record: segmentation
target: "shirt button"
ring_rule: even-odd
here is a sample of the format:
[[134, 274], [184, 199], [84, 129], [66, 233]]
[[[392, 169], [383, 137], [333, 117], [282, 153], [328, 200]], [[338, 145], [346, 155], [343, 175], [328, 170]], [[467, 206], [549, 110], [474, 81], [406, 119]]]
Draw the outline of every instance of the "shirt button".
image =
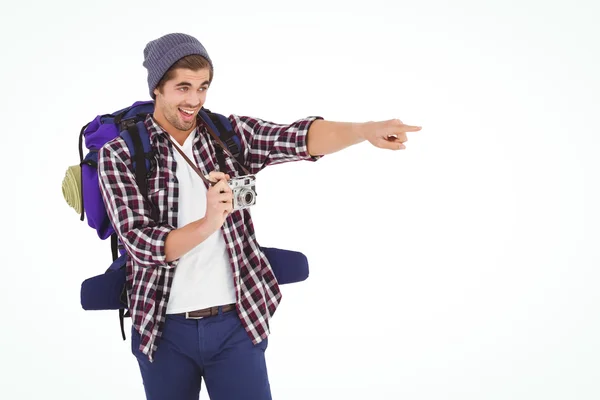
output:
[[175, 212], [176, 210], [177, 212], [177, 208], [175, 207], [171, 207], [170, 210]]

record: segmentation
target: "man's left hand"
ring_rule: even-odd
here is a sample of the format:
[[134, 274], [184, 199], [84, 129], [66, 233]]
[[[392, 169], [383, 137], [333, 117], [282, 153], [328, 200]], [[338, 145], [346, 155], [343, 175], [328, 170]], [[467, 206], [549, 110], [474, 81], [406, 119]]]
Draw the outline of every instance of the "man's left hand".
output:
[[363, 137], [375, 146], [379, 148], [395, 150], [401, 150], [406, 148], [404, 144], [408, 139], [407, 136], [407, 132], [415, 132], [419, 131], [423, 128], [419, 126], [413, 126], [404, 124], [401, 120], [397, 119], [377, 122], [367, 122], [364, 127]]

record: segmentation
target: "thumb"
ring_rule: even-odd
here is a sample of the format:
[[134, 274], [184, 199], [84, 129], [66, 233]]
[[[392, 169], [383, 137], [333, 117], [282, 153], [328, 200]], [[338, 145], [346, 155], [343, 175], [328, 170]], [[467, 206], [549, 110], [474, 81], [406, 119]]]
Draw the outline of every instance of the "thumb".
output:
[[374, 146], [384, 149], [394, 150], [398, 150], [405, 149], [405, 145], [401, 144], [403, 143], [397, 141], [387, 140], [383, 138], [378, 138]]

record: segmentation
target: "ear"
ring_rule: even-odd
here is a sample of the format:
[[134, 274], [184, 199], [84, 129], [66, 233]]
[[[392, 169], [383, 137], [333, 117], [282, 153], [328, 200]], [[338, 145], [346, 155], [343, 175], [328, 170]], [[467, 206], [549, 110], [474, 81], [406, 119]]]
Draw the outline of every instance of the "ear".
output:
[[159, 91], [156, 87], [153, 92], [155, 96], [156, 98], [160, 92]]

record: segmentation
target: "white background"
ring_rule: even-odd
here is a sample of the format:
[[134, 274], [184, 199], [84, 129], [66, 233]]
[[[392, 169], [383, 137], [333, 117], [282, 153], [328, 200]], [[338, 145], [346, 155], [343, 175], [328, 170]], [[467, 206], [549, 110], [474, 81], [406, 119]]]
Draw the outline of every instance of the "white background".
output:
[[141, 379], [128, 342], [120, 340], [117, 312], [85, 312], [79, 305], [81, 281], [104, 271], [110, 262], [110, 243], [100, 241], [62, 198], [61, 185], [67, 166], [78, 163], [77, 143], [80, 128], [98, 114], [114, 111], [148, 97], [142, 51], [147, 42], [171, 31], [198, 36], [215, 62], [215, 79], [206, 106], [214, 111], [254, 116], [285, 124], [313, 114], [330, 120], [358, 122], [396, 118], [424, 128], [410, 135], [405, 151], [384, 151], [363, 143], [315, 162], [272, 166], [258, 175], [259, 204], [252, 210], [260, 244], [303, 251], [310, 259], [311, 277], [305, 282], [282, 287], [284, 299], [275, 316], [267, 356], [274, 399], [511, 399], [600, 399], [599, 159], [600, 71], [600, 8], [595, 1], [390, 1], [210, 2], [122, 1], [74, 2], [64, 1], [3, 2], [0, 23], [1, 64], [2, 282], [0, 345], [0, 399], [144, 399]]

